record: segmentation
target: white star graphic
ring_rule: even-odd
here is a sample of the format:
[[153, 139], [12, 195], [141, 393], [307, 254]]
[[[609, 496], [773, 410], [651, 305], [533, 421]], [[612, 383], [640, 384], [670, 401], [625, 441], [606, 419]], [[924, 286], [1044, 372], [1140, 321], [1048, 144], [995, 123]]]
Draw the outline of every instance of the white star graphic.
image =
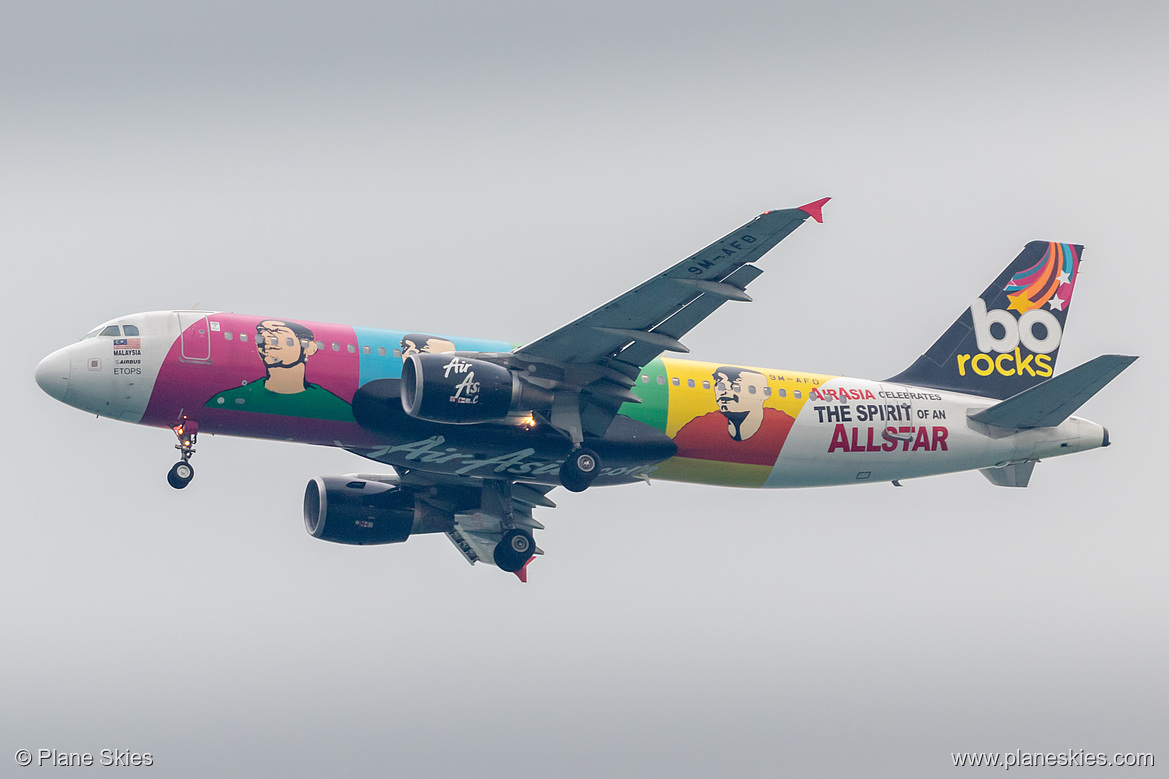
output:
[[1059, 284], [1062, 285], [1066, 284], [1070, 284], [1070, 278], [1066, 271], [1061, 271], [1058, 276]]
[[1059, 311], [1063, 311], [1063, 308], [1065, 301], [1057, 295], [1054, 295], [1048, 304], [1052, 310]]

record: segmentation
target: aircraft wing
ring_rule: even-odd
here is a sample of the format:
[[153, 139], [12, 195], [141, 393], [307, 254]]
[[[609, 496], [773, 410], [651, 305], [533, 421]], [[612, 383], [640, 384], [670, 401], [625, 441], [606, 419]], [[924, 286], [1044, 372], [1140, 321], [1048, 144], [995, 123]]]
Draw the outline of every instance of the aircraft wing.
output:
[[763, 271], [752, 264], [812, 215], [818, 222], [825, 199], [797, 208], [767, 212], [660, 274], [572, 322], [514, 352], [517, 356], [563, 363], [600, 363], [623, 370], [632, 378], [662, 351], [688, 351], [678, 340], [727, 300], [750, 301], [743, 289]]
[[[588, 396], [579, 408], [584, 432], [601, 435], [622, 403], [639, 401], [629, 390], [642, 368], [665, 351], [688, 352], [680, 339], [728, 300], [751, 301], [744, 288], [763, 272], [754, 263], [810, 217], [822, 222], [821, 210], [828, 197], [800, 207], [767, 212], [663, 272], [570, 323], [512, 352], [507, 362], [529, 370], [528, 379], [554, 390], [576, 388]], [[566, 420], [574, 413], [561, 413], [559, 421], [554, 407], [552, 425], [568, 430], [574, 426]]]

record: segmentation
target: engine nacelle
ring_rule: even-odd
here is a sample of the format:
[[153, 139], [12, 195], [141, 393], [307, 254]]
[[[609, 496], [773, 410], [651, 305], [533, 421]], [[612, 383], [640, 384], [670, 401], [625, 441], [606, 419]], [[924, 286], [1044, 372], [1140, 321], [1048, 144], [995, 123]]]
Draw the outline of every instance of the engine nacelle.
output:
[[346, 477], [317, 477], [307, 483], [304, 499], [304, 518], [307, 531], [316, 538], [337, 543], [360, 545], [386, 544], [406, 541], [412, 531], [418, 511], [413, 490], [389, 483]]
[[551, 405], [551, 393], [526, 383], [506, 368], [487, 361], [447, 354], [412, 354], [403, 364], [400, 387], [403, 410], [410, 416], [428, 421], [452, 424], [472, 424], [501, 420], [513, 413], [524, 413]]

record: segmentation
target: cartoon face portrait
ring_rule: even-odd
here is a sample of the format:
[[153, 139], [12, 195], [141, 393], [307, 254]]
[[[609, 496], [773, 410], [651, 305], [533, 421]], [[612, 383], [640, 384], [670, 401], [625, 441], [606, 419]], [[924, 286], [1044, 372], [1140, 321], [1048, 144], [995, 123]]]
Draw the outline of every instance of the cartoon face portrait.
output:
[[312, 331], [302, 325], [275, 320], [264, 320], [256, 326], [256, 349], [268, 372], [269, 378], [273, 369], [289, 369], [302, 364], [317, 351], [318, 346]]
[[748, 439], [758, 430], [763, 421], [767, 382], [764, 375], [755, 371], [727, 366], [721, 366], [713, 374], [716, 401], [719, 412], [728, 419], [728, 432], [735, 441]]
[[756, 370], [731, 366], [720, 366], [712, 373], [714, 397], [716, 410], [691, 419], [674, 435], [679, 457], [755, 465], [773, 466], [795, 419], [781, 410], [763, 406], [771, 394], [765, 375]]
[[438, 337], [422, 334], [413, 333], [403, 336], [400, 343], [400, 355], [403, 361], [409, 358], [412, 354], [425, 353], [444, 353], [457, 351], [452, 341]]
[[742, 412], [762, 411], [765, 398], [766, 379], [763, 374], [754, 371], [725, 367], [719, 368], [713, 375], [716, 400], [719, 409], [723, 414]]
[[256, 325], [255, 347], [265, 374], [262, 378], [243, 377], [240, 385], [214, 395], [205, 405], [210, 408], [344, 421], [354, 421], [350, 404], [330, 391], [306, 380], [307, 362], [319, 349], [312, 330], [298, 323], [267, 318]]

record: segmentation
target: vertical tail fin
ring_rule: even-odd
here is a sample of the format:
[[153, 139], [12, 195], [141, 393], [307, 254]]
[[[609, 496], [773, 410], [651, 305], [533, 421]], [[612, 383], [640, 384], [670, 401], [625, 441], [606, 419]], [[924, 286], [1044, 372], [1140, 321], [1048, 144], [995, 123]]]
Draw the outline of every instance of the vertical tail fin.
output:
[[888, 381], [897, 382], [999, 398], [1010, 397], [1053, 376], [1083, 249], [1080, 245], [1035, 241], [1027, 244], [1020, 254], [927, 351], [907, 369]]

